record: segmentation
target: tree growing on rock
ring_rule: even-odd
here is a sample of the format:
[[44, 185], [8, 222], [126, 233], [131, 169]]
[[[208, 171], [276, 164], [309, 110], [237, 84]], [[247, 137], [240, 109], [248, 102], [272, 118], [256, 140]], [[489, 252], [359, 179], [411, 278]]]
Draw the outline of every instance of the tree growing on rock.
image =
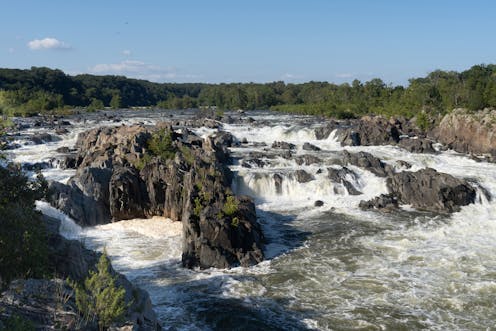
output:
[[121, 286], [117, 286], [116, 276], [112, 276], [110, 262], [105, 252], [101, 256], [97, 265], [97, 272], [91, 270], [83, 285], [79, 284], [74, 285], [76, 293], [76, 305], [85, 320], [89, 321], [98, 320], [99, 330], [105, 330], [113, 323], [122, 321], [125, 315], [127, 308], [125, 301], [125, 289]]

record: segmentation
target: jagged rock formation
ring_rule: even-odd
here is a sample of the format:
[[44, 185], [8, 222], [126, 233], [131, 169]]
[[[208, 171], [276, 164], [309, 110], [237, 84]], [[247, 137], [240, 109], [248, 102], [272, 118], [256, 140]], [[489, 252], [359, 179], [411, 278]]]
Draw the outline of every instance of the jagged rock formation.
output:
[[399, 202], [405, 204], [409, 204], [418, 209], [427, 210], [437, 212], [454, 212], [460, 210], [460, 206], [464, 206], [475, 202], [476, 191], [469, 183], [464, 180], [458, 179], [448, 174], [438, 172], [430, 167], [416, 172], [410, 172], [406, 171], [395, 174], [387, 179], [387, 185], [390, 192], [397, 197]]
[[393, 169], [389, 166], [376, 157], [369, 153], [365, 152], [351, 153], [345, 150], [342, 158], [343, 165], [350, 164], [364, 169], [370, 171], [379, 177], [385, 177], [393, 173]]
[[[51, 183], [53, 191], [52, 204], [69, 215], [82, 225], [94, 225], [118, 220], [159, 215], [183, 222], [184, 230], [183, 264], [188, 267], [215, 267], [222, 268], [238, 265], [248, 266], [259, 262], [263, 259], [263, 235], [257, 222], [253, 204], [249, 198], [234, 196], [230, 189], [232, 175], [227, 165], [230, 159], [227, 147], [237, 142], [232, 135], [222, 131], [204, 140], [185, 129], [175, 132], [169, 124], [163, 123], [152, 129], [139, 125], [91, 129], [80, 136], [77, 143], [78, 151], [76, 158], [77, 173], [67, 184]], [[153, 155], [149, 141], [158, 132], [162, 132], [162, 140], [155, 142], [159, 145], [165, 143], [166, 137], [170, 137], [165, 155]], [[228, 209], [225, 204], [231, 204]]]
[[467, 181], [456, 178], [448, 174], [440, 173], [431, 168], [427, 168], [414, 172], [405, 171], [391, 175], [387, 178], [387, 185], [389, 194], [380, 196], [368, 201], [361, 201], [359, 206], [363, 209], [370, 209], [391, 210], [398, 207], [398, 204], [408, 204], [417, 209], [435, 212], [452, 213], [460, 210], [461, 207], [475, 202], [476, 195], [476, 191]]
[[365, 116], [358, 120], [349, 120], [342, 122], [331, 121], [324, 126], [316, 129], [316, 137], [319, 139], [326, 139], [332, 131], [336, 130], [336, 136], [342, 146], [363, 146], [386, 145], [397, 145], [414, 153], [435, 153], [431, 140], [426, 139], [422, 134], [421, 130], [410, 120], [402, 118], [394, 118], [389, 120], [382, 116]]
[[[429, 211], [451, 213], [459, 210], [461, 206], [467, 205], [475, 202], [476, 190], [466, 180], [458, 179], [448, 174], [438, 172], [430, 168], [423, 169], [416, 172], [406, 171], [395, 173], [392, 167], [371, 154], [365, 152], [351, 153], [344, 151], [342, 163], [356, 166], [370, 171], [379, 177], [386, 177], [389, 194], [380, 196], [368, 201], [361, 201], [360, 205], [361, 209], [369, 209], [392, 210], [400, 204], [408, 204], [415, 208]], [[329, 178], [335, 182], [340, 182], [348, 188], [349, 193], [354, 194], [349, 190], [354, 187], [346, 180], [346, 176], [352, 175], [347, 168], [340, 169], [328, 168]]]
[[452, 112], [444, 116], [439, 125], [434, 129], [430, 133], [436, 140], [450, 148], [462, 153], [485, 154], [489, 154], [489, 159], [493, 161], [496, 159], [496, 135], [494, 130], [496, 123], [496, 110], [492, 110], [486, 109], [482, 111], [474, 113], [469, 113], [462, 109], [457, 109]]

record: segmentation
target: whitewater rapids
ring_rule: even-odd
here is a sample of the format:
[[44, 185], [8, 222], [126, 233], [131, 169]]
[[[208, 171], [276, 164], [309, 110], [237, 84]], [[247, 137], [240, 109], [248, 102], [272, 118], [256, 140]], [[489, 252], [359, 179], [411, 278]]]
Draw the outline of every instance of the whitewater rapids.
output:
[[[310, 117], [256, 112], [247, 114], [256, 120], [254, 124], [231, 124], [224, 127], [240, 141], [246, 139], [248, 144], [233, 148], [235, 180], [232, 187], [236, 192], [253, 196], [256, 202], [258, 216], [267, 238], [266, 256], [270, 259], [254, 267], [225, 270], [186, 270], [181, 267], [182, 228], [180, 224], [164, 219], [134, 220], [81, 229], [66, 216], [43, 203], [37, 204], [40, 210], [62, 220], [62, 233], [69, 238], [82, 240], [88, 247], [108, 252], [117, 270], [123, 272], [129, 279], [149, 292], [154, 306], [165, 329], [184, 330], [210, 330], [227, 329], [250, 330], [405, 330], [420, 329], [443, 330], [490, 330], [496, 327], [496, 199], [489, 200], [479, 192], [477, 202], [450, 216], [419, 212], [405, 205], [401, 212], [389, 214], [359, 210], [358, 203], [386, 192], [386, 181], [362, 169], [350, 166], [359, 176], [349, 180], [363, 195], [349, 195], [341, 184], [332, 183], [326, 177], [326, 167], [337, 167], [329, 162], [340, 150], [366, 151], [401, 170], [396, 164], [397, 159], [410, 162], [413, 171], [428, 167], [477, 182], [496, 198], [496, 164], [478, 163], [465, 156], [449, 151], [433, 155], [413, 154], [392, 146], [366, 147], [341, 147], [332, 134], [327, 140], [316, 140], [313, 129], [320, 124]], [[77, 133], [97, 125], [114, 124], [110, 122], [89, 121], [78, 124], [61, 141], [38, 146], [27, 145], [11, 152], [10, 157], [18, 162], [38, 162], [61, 157], [56, 151], [57, 147], [74, 145]], [[293, 161], [272, 154], [270, 146], [275, 141], [286, 141], [296, 145], [296, 155], [311, 153], [322, 159], [322, 164], [298, 165]], [[139, 113], [126, 117], [125, 123], [143, 122], [151, 124], [167, 116], [159, 112]], [[241, 162], [250, 152], [264, 152], [265, 167], [242, 167]], [[66, 181], [74, 172], [55, 168], [42, 171], [48, 179]], [[315, 180], [300, 184], [293, 175], [295, 169], [302, 169], [314, 176]], [[305, 141], [322, 148], [319, 152], [303, 151], [302, 146]], [[273, 178], [276, 173], [284, 179], [279, 191]], [[322, 208], [313, 207], [316, 200], [324, 201]], [[38, 129], [30, 129], [26, 134], [33, 134]], [[207, 135], [209, 130], [198, 133]]]

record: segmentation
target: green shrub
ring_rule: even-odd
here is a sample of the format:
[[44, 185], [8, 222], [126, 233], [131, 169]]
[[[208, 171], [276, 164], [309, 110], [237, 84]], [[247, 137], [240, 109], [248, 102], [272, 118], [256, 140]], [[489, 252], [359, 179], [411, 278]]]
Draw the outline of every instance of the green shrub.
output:
[[151, 138], [147, 141], [148, 149], [152, 155], [158, 157], [163, 161], [174, 158], [176, 150], [173, 144], [172, 137], [172, 133], [165, 129], [161, 129], [152, 134]]
[[76, 304], [78, 309], [86, 321], [98, 320], [100, 331], [108, 328], [112, 323], [122, 321], [128, 307], [125, 302], [125, 289], [120, 286], [118, 287], [116, 283], [116, 276], [112, 276], [110, 269], [110, 262], [105, 252], [101, 256], [98, 263], [96, 272], [90, 271], [89, 275], [84, 282], [84, 285], [75, 285], [76, 299]]
[[35, 201], [45, 197], [47, 193], [47, 183], [41, 175], [34, 181], [30, 181], [18, 167], [12, 164], [6, 167], [0, 167], [0, 278], [7, 283], [14, 278], [23, 277], [42, 277], [47, 273], [48, 257], [47, 258], [48, 244], [44, 225], [39, 212], [35, 210]]
[[231, 222], [231, 226], [236, 227], [236, 229], [239, 225], [239, 218], [237, 217], [233, 217], [235, 218], [232, 218]]
[[234, 196], [230, 195], [228, 196], [227, 196], [226, 200], [222, 209], [223, 213], [227, 216], [231, 216], [237, 212], [238, 211], [239, 201]]
[[35, 330], [35, 326], [34, 325], [31, 321], [24, 318], [18, 315], [11, 315], [5, 322], [5, 328], [0, 330], [13, 331], [28, 331]]
[[416, 123], [419, 128], [423, 131], [425, 131], [430, 128], [429, 116], [423, 111], [419, 113], [418, 112], [416, 119]]
[[198, 217], [199, 217], [201, 212], [203, 208], [201, 201], [202, 200], [198, 197], [197, 196], [194, 200], [194, 204], [195, 204], [193, 211], [194, 215]]

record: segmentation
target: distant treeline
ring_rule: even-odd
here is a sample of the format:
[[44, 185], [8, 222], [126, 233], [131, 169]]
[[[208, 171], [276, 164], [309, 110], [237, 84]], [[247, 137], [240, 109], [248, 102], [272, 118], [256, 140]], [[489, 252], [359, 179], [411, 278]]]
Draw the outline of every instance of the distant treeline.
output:
[[36, 67], [27, 70], [13, 69], [0, 69], [0, 110], [5, 114], [29, 115], [43, 111], [76, 107], [87, 107], [90, 111], [105, 107], [120, 108], [142, 106], [154, 106], [170, 109], [182, 109], [215, 106], [219, 109], [270, 109], [343, 118], [371, 114], [402, 115], [408, 117], [412, 117], [419, 113], [432, 115], [441, 114], [459, 107], [475, 111], [488, 107], [496, 107], [496, 65], [477, 65], [463, 72], [445, 71], [438, 70], [430, 73], [426, 77], [410, 79], [407, 87], [390, 85], [379, 79], [362, 82], [355, 80], [351, 83], [336, 84], [325, 82], [311, 82], [299, 84], [287, 84], [282, 81], [262, 84], [254, 83], [207, 84], [197, 83], [178, 84], [174, 83], [153, 83], [148, 81], [127, 78], [122, 76], [68, 75], [59, 70]]

